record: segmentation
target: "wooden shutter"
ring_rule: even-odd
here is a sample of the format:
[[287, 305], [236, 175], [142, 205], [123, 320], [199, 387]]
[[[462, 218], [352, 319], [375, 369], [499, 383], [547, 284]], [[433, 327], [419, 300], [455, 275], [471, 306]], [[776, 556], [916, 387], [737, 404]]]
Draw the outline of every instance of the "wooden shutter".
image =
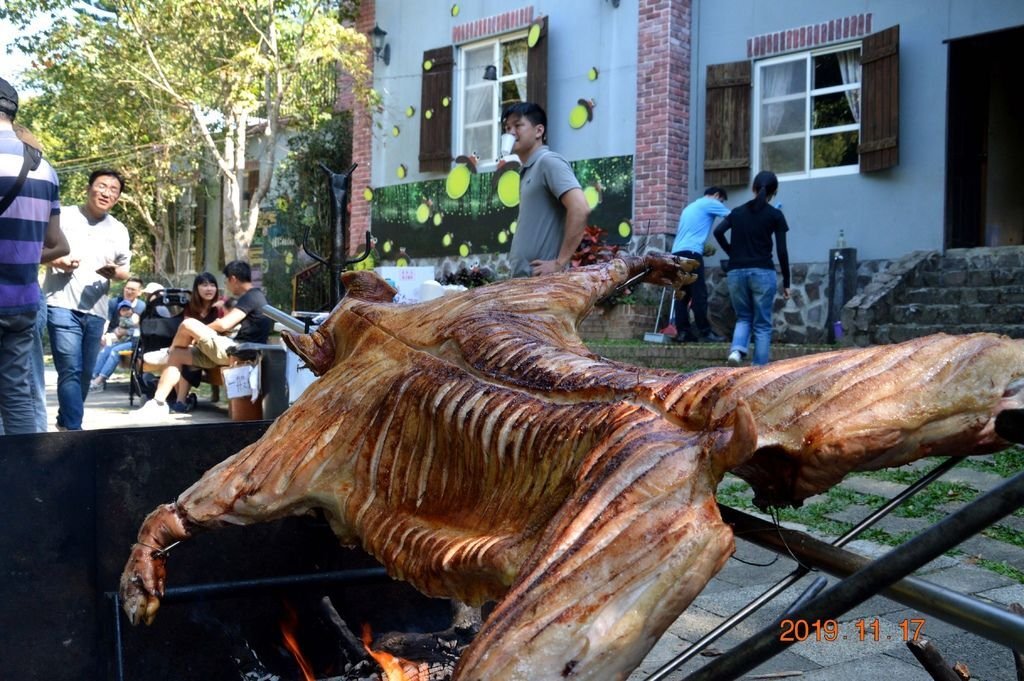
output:
[[861, 172], [870, 172], [889, 168], [898, 165], [899, 102], [899, 26], [897, 25], [865, 37], [862, 44], [862, 63], [861, 84], [862, 96], [859, 152]]
[[[452, 101], [446, 107], [442, 101], [445, 97], [452, 98], [454, 57], [452, 45], [440, 48], [428, 50], [423, 54], [420, 118], [420, 141], [419, 168], [420, 172], [447, 172], [451, 166], [452, 130]], [[428, 61], [432, 65], [428, 71], [424, 66]]]
[[707, 66], [706, 92], [704, 186], [718, 185], [723, 186], [747, 185], [750, 180], [751, 156], [751, 83], [752, 65], [750, 60]]
[[536, 44], [528, 50], [527, 73], [527, 99], [539, 105], [547, 112], [546, 98], [548, 75], [548, 43], [547, 39], [548, 31], [548, 17], [544, 16], [537, 20], [541, 23], [540, 37]]

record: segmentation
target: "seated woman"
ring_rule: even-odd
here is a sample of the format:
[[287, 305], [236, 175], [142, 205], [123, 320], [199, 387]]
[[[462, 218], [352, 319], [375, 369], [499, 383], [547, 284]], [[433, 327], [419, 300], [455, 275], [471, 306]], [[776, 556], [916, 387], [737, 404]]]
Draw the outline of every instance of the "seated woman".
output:
[[[216, 277], [212, 273], [204, 272], [195, 276], [189, 301], [184, 310], [184, 318], [196, 320], [207, 326], [224, 315], [224, 304]], [[190, 389], [199, 385], [202, 377], [202, 369], [189, 366], [181, 366], [181, 376], [176, 387], [176, 402], [169, 402], [170, 409], [175, 412], [184, 413], [190, 412], [195, 406], [197, 399]], [[179, 327], [170, 347], [188, 347], [191, 343], [191, 334], [186, 333]]]
[[[246, 262], [234, 261], [225, 266], [225, 287], [238, 300], [229, 312], [207, 324], [194, 317], [186, 317], [181, 323], [170, 348], [146, 353], [144, 363], [164, 366], [152, 400], [147, 402], [135, 413], [143, 418], [169, 414], [167, 399], [178, 384], [184, 367], [212, 368], [229, 364], [228, 350], [238, 343], [248, 342], [265, 343], [274, 323], [261, 312], [267, 301], [262, 291], [251, 283], [251, 269]], [[224, 335], [238, 325], [237, 336], [233, 339]]]

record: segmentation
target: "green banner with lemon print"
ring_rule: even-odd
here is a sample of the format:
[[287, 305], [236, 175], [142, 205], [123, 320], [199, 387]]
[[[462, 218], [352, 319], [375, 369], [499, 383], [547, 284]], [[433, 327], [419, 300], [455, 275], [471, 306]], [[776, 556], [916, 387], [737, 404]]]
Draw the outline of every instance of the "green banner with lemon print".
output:
[[[508, 251], [515, 230], [518, 211], [518, 168], [514, 165], [491, 172], [476, 172], [471, 159], [460, 158], [444, 179], [364, 189], [361, 199], [372, 203], [372, 231], [377, 240], [377, 249], [386, 261], [397, 261], [402, 250], [408, 259], [504, 253]], [[617, 156], [571, 162], [591, 209], [589, 224], [604, 229], [608, 243], [626, 244], [632, 235], [633, 156]], [[352, 200], [361, 200], [358, 194]]]

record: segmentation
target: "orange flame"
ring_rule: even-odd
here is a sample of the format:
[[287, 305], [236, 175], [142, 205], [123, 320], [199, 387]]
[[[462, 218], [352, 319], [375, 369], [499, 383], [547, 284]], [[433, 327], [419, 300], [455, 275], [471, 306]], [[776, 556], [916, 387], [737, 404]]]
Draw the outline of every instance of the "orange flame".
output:
[[384, 681], [416, 681], [420, 678], [419, 669], [416, 663], [397, 657], [385, 652], [372, 650], [370, 646], [372, 639], [371, 627], [368, 623], [364, 623], [362, 629], [362, 641], [367, 652], [382, 668], [384, 675]]
[[305, 681], [316, 681], [312, 668], [301, 652], [295, 634], [298, 624], [298, 616], [294, 609], [286, 602], [284, 605], [286, 612], [286, 616], [280, 623], [284, 644], [294, 657], [302, 672]]

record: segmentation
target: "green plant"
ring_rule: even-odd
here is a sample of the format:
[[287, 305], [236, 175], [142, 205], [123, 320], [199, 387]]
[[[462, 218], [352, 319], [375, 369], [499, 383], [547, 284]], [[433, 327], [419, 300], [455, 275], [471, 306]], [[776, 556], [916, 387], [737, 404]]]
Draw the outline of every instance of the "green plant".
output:
[[[584, 230], [584, 235], [571, 261], [571, 267], [581, 267], [610, 261], [618, 255], [621, 247], [617, 245], [607, 243], [605, 239], [606, 232], [598, 227], [594, 226], [586, 226]], [[618, 304], [630, 304], [635, 303], [636, 299], [630, 288], [620, 288], [598, 302], [600, 306], [608, 308]]]

